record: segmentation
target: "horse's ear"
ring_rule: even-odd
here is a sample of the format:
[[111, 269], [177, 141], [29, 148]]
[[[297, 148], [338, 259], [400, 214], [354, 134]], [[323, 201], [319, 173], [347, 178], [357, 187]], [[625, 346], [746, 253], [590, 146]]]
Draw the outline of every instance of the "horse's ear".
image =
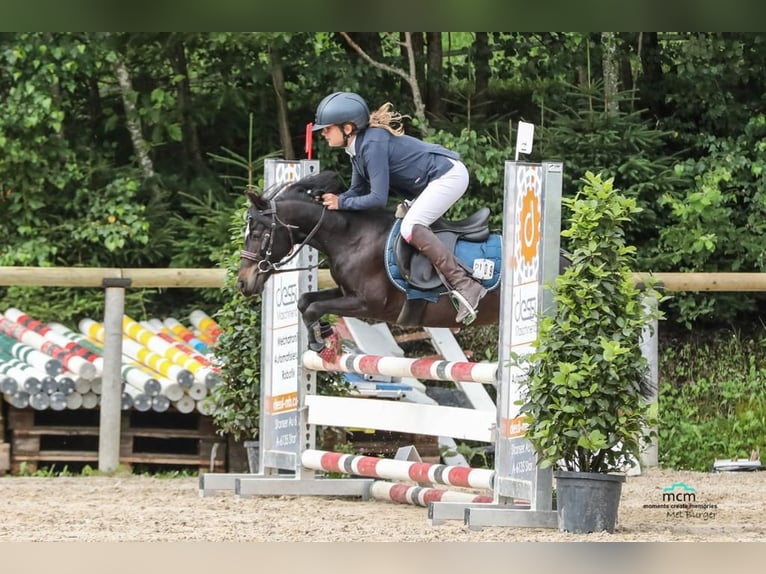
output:
[[324, 192], [325, 194], [325, 192], [322, 188], [313, 186], [309, 186], [303, 190], [309, 196], [313, 198], [321, 197]]
[[330, 170], [326, 170], [310, 176], [305, 177], [297, 182], [304, 191], [313, 197], [317, 197], [326, 193], [337, 194], [341, 193], [344, 189], [341, 183], [338, 173]]
[[264, 200], [262, 196], [252, 192], [248, 191], [247, 190], [246, 194], [252, 205], [257, 209], [262, 211], [268, 207], [268, 203]]

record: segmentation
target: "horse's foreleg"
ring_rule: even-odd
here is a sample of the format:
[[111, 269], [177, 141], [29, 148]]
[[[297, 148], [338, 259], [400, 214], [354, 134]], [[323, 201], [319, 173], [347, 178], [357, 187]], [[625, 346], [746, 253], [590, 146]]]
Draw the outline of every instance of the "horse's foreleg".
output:
[[342, 294], [334, 298], [328, 297], [316, 299], [306, 306], [302, 313], [303, 318], [307, 325], [312, 323], [325, 315], [335, 315], [359, 318], [363, 318], [367, 316], [369, 311], [367, 304], [361, 297], [344, 295]]
[[[317, 291], [311, 291], [301, 294], [298, 300], [297, 305], [299, 311], [305, 320], [308, 310], [314, 303], [343, 297], [343, 294], [340, 288], [333, 288]], [[318, 319], [321, 315], [314, 317], [311, 321]]]
[[[362, 318], [366, 316], [368, 309], [364, 300], [356, 296], [345, 296], [339, 292], [339, 296], [333, 298], [329, 296], [315, 297], [304, 309], [302, 315], [309, 332], [310, 348], [316, 351], [325, 358], [330, 358], [340, 349], [336, 334], [334, 338], [327, 333], [325, 326], [330, 326], [319, 321], [322, 316], [329, 314], [349, 317]], [[329, 352], [328, 356], [323, 356], [323, 351]]]

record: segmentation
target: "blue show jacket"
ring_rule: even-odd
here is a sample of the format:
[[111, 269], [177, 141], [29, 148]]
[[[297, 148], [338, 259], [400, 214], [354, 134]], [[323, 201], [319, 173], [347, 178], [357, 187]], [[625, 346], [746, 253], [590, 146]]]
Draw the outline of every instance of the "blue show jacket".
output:
[[355, 143], [355, 155], [351, 157], [352, 165], [351, 185], [347, 191], [339, 195], [339, 209], [358, 210], [381, 208], [386, 206], [390, 190], [409, 199], [416, 198], [431, 181], [443, 175], [453, 167], [448, 158], [458, 160], [460, 155], [437, 144], [429, 143], [407, 135], [396, 136], [382, 128], [368, 128], [357, 133]]

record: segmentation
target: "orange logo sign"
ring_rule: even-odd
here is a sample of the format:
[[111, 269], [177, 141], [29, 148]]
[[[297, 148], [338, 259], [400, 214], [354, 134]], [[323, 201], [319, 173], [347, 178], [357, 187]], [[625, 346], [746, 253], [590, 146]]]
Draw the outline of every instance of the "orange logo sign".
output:
[[526, 190], [522, 199], [522, 204], [520, 216], [519, 236], [521, 256], [523, 260], [523, 264], [527, 266], [532, 266], [538, 252], [538, 248], [540, 241], [540, 206], [538, 198], [535, 192], [535, 188], [531, 187]]

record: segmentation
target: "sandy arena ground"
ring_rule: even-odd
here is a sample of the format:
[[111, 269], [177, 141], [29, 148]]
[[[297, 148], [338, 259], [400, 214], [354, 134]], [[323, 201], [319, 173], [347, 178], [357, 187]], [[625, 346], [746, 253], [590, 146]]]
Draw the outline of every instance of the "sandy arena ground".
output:
[[[634, 541], [766, 541], [766, 472], [702, 473], [651, 470], [640, 476], [629, 477], [624, 485], [617, 528], [613, 534], [576, 535], [545, 529], [487, 528], [477, 531], [468, 530], [460, 521], [434, 527], [428, 524], [426, 508], [376, 501], [362, 501], [354, 499], [302, 497], [239, 497], [229, 491], [201, 498], [196, 477], [166, 479], [141, 476], [38, 478], [6, 476], [0, 479], [0, 541], [160, 542], [184, 541], [239, 542], [407, 542], [606, 541], [615, 542]], [[662, 489], [680, 481], [696, 489], [697, 505], [716, 505], [687, 516], [684, 511], [672, 515], [668, 509], [644, 507], [662, 504]]]

